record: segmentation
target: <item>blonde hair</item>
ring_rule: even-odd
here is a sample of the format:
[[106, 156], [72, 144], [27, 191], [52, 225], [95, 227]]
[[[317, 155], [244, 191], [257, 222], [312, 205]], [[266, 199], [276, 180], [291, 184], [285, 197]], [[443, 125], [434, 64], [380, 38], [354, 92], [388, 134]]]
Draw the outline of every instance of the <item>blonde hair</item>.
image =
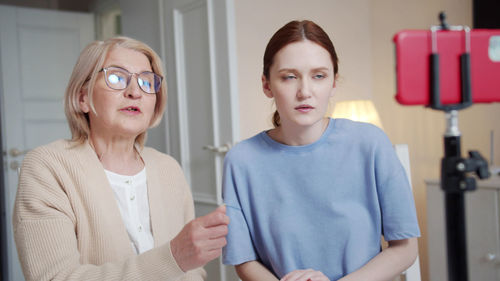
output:
[[[109, 52], [115, 48], [120, 47], [140, 52], [149, 59], [153, 72], [164, 77], [161, 60], [154, 50], [144, 43], [128, 37], [121, 36], [108, 39], [104, 41], [95, 41], [84, 48], [81, 53], [75, 65], [65, 92], [64, 104], [66, 117], [68, 121], [72, 136], [72, 141], [82, 143], [86, 141], [90, 134], [90, 124], [88, 114], [83, 112], [80, 108], [79, 103], [80, 92], [84, 88], [88, 89], [89, 100], [91, 108], [95, 112], [92, 96], [95, 83], [99, 72], [103, 67], [104, 62]], [[167, 96], [166, 79], [162, 79], [160, 90], [156, 95], [156, 102], [154, 112], [148, 128], [154, 127], [159, 124], [165, 109]], [[146, 138], [147, 132], [143, 132], [136, 137], [135, 143], [143, 148]]]

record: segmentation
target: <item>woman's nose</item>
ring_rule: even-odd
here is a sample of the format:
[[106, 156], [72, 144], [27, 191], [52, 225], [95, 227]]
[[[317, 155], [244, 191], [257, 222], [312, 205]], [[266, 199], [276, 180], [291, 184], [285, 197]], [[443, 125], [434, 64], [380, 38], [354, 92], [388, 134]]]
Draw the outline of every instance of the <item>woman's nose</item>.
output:
[[305, 79], [302, 80], [297, 93], [297, 96], [299, 100], [303, 100], [311, 97], [312, 93], [311, 91], [310, 82]]
[[137, 82], [137, 77], [136, 79], [135, 74], [132, 78], [131, 76], [131, 80], [128, 86], [125, 90], [125, 93], [126, 97], [130, 98], [135, 99], [142, 97], [142, 91]]

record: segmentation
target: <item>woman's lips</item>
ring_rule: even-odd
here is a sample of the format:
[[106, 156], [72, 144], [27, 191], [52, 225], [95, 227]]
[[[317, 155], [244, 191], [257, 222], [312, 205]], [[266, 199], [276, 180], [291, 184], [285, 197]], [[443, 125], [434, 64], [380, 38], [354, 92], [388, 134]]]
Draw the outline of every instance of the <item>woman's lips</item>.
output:
[[315, 108], [309, 105], [300, 105], [296, 107], [295, 106], [295, 110], [296, 110], [300, 112], [305, 113], [309, 112]]
[[125, 112], [125, 113], [134, 115], [136, 114], [140, 114], [141, 112], [140, 108], [136, 106], [127, 106], [129, 107], [125, 107], [121, 109], [120, 110], [120, 111]]

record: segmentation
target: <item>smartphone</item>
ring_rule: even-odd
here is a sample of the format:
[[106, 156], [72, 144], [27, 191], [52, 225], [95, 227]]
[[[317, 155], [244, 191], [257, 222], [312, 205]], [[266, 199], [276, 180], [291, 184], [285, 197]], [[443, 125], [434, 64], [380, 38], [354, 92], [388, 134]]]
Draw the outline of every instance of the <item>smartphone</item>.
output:
[[[431, 30], [404, 30], [397, 33], [394, 37], [396, 60], [396, 75], [397, 89], [396, 98], [397, 102], [403, 105], [430, 105], [430, 56], [432, 52]], [[474, 29], [469, 31], [470, 53], [470, 63], [471, 91], [473, 103], [483, 103], [500, 102], [500, 29]], [[461, 78], [460, 57], [466, 50], [467, 34], [463, 31], [442, 31], [436, 31], [435, 41], [437, 52], [439, 56], [439, 78], [441, 103], [445, 105], [461, 103]]]

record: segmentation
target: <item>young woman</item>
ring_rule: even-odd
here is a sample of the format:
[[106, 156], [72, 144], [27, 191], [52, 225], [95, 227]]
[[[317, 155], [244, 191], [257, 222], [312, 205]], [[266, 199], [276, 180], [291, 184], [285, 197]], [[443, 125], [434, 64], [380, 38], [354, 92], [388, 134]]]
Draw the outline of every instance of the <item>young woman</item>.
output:
[[[335, 81], [338, 71], [338, 59], [333, 45], [328, 36], [321, 28], [311, 21], [291, 21], [273, 35], [265, 50], [262, 83], [265, 96], [274, 99], [277, 109], [273, 119], [274, 127], [236, 145], [226, 156], [223, 183], [223, 196], [231, 222], [224, 252], [224, 263], [234, 265], [241, 280], [267, 281], [280, 279], [288, 281], [361, 280], [391, 280], [411, 265], [416, 257], [419, 231], [412, 194], [407, 177], [386, 135], [378, 128], [369, 124], [325, 117], [329, 100], [335, 92]], [[389, 243], [389, 247], [381, 251], [381, 234]]]
[[21, 170], [13, 218], [16, 245], [24, 274], [26, 280], [163, 280], [202, 281], [206, 275], [201, 266], [220, 255], [225, 242], [228, 220], [223, 206], [204, 217], [194, 219], [194, 208], [190, 190], [179, 164], [171, 157], [144, 145], [147, 129], [159, 123], [165, 109], [166, 87], [159, 57], [150, 47], [139, 41], [124, 36], [91, 43], [83, 50], [74, 68], [65, 95], [65, 108], [72, 135], [72, 140], [60, 140], [37, 148], [27, 154]]

